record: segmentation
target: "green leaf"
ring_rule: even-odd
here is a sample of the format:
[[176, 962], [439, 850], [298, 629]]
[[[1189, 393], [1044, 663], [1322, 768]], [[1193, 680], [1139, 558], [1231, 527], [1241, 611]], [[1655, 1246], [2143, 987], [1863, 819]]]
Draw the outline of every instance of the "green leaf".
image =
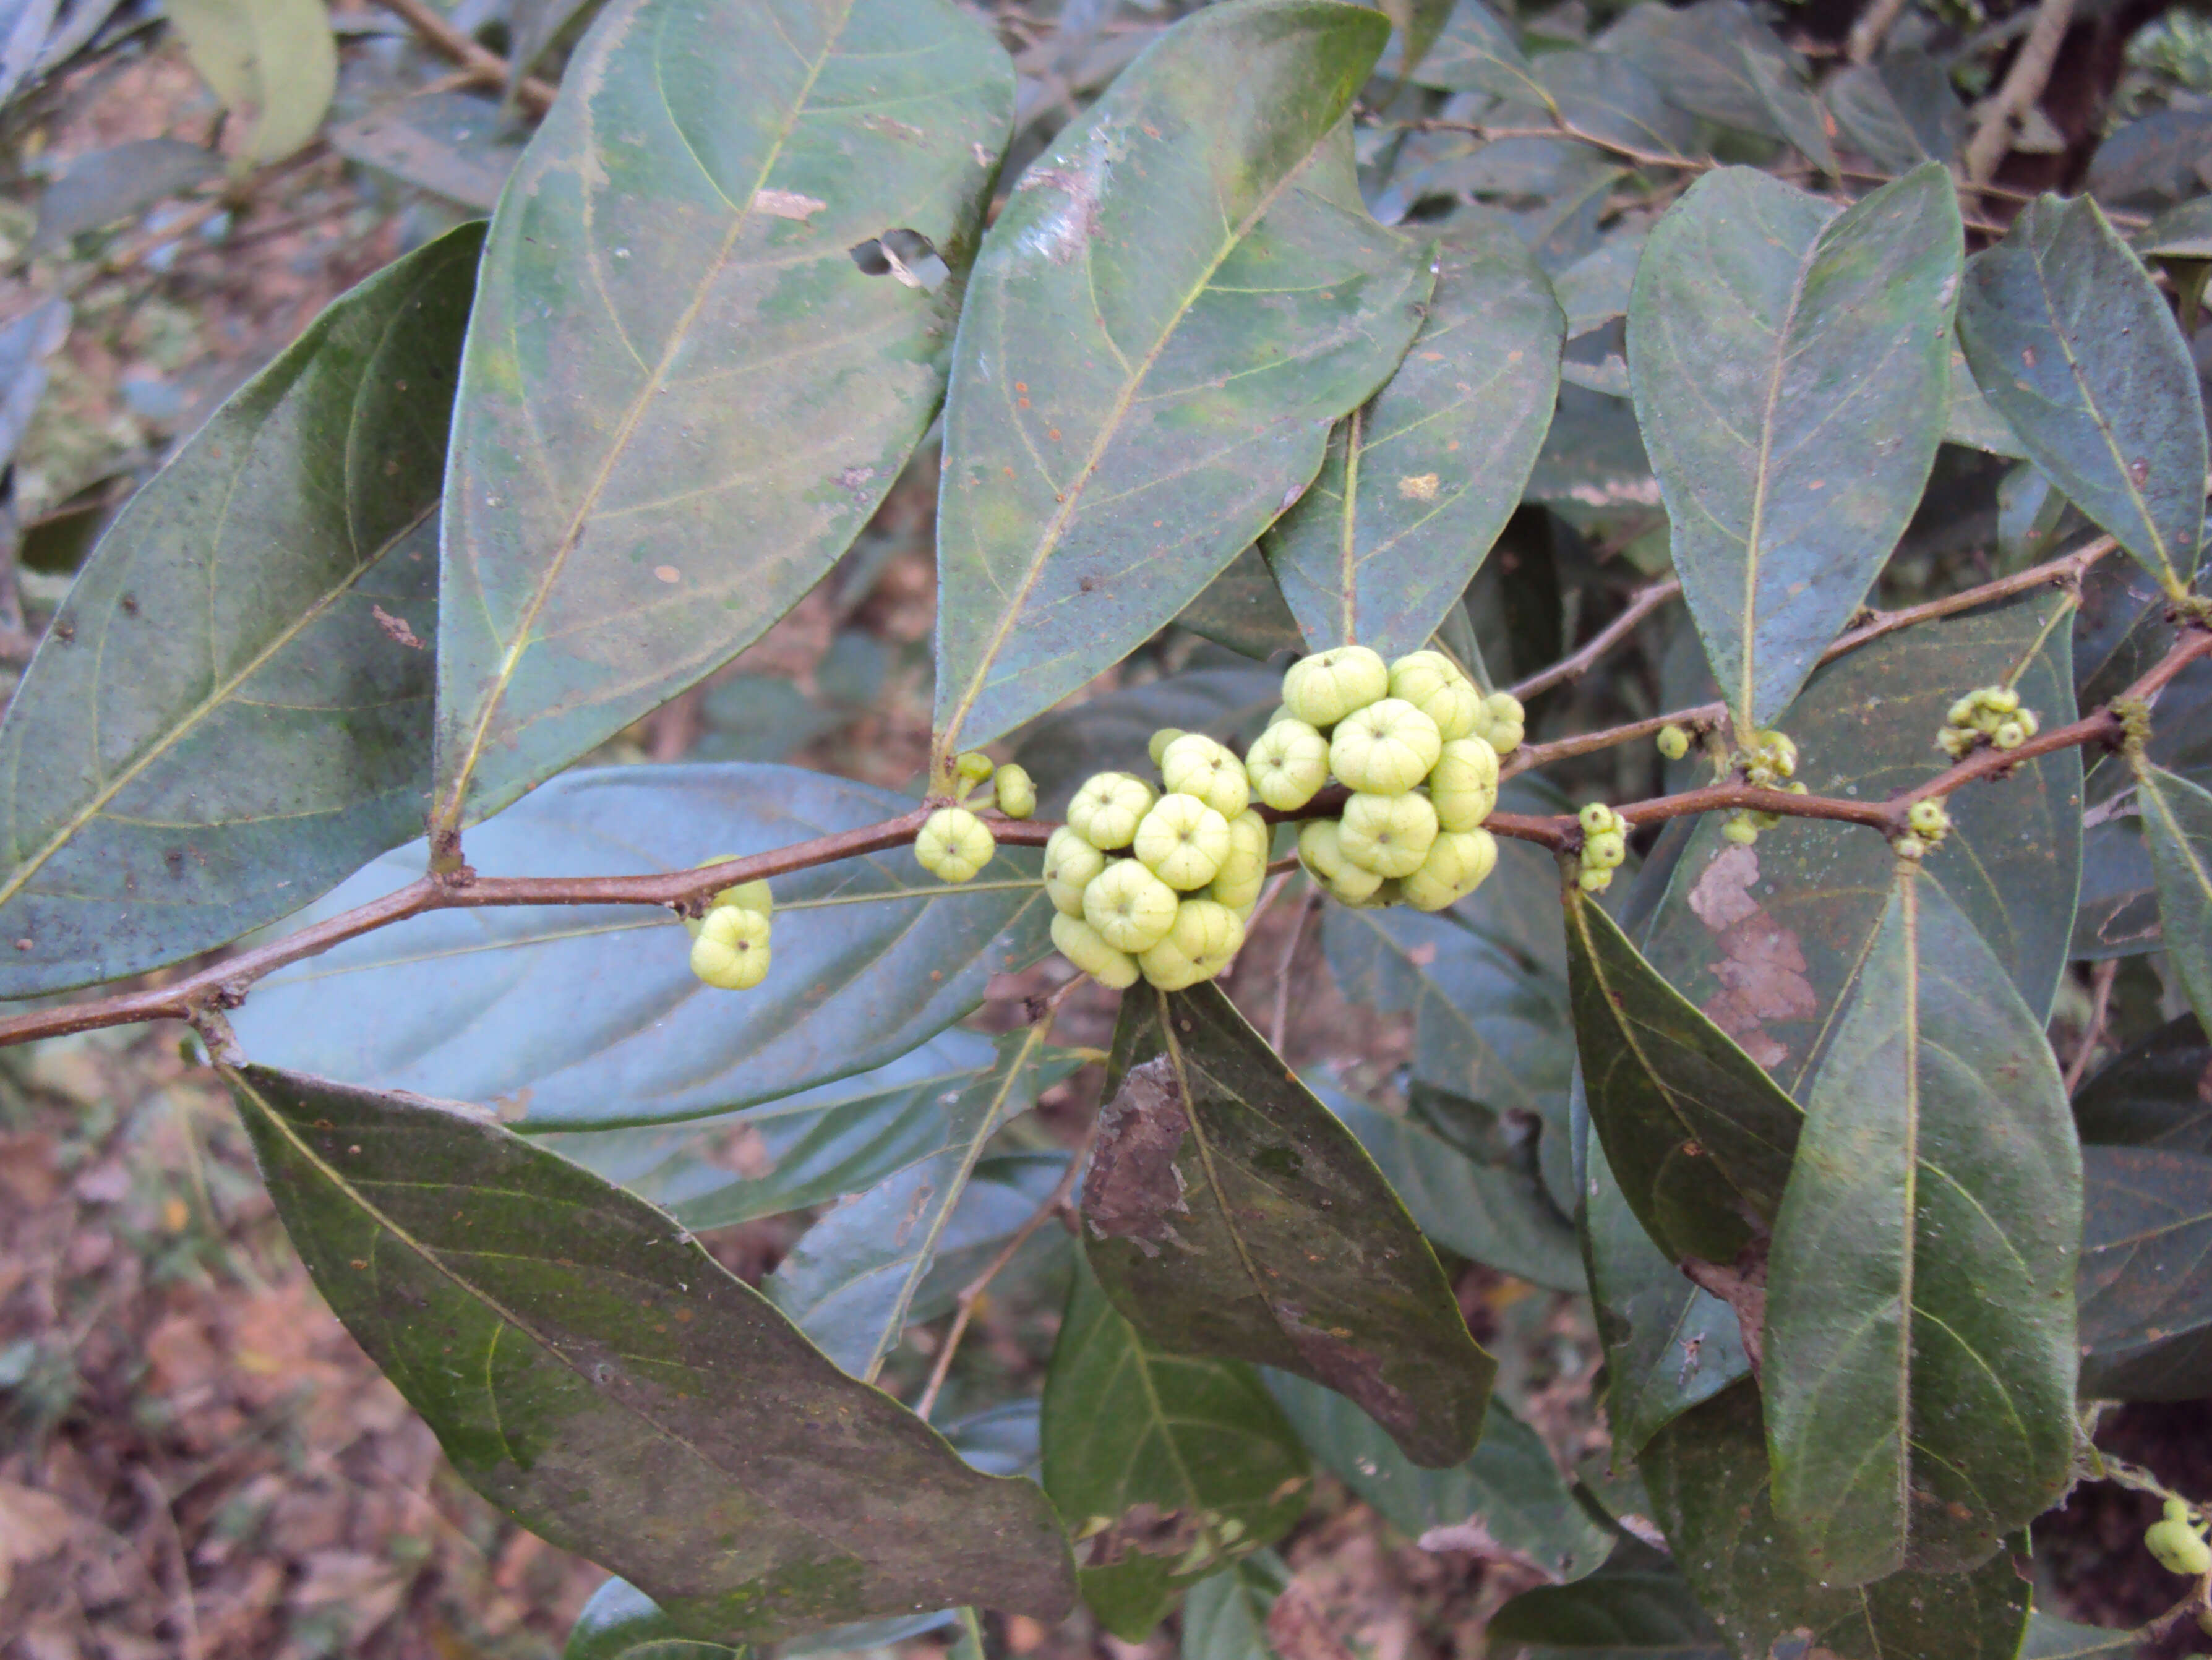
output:
[[2202, 537], [2207, 441], [2195, 367], [2166, 302], [2094, 201], [2045, 196], [2021, 210], [2005, 240], [1970, 261], [1959, 313], [1959, 335], [1984, 395], [2018, 435], [2026, 452], [2087, 515], [2109, 532], [2155, 575], [2170, 595], [2183, 592], [2197, 566]]
[[441, 488], [447, 414], [481, 232], [465, 226], [392, 264], [343, 298], [210, 418], [116, 519], [57, 616], [0, 727], [7, 831], [0, 887], [0, 932], [17, 946], [0, 965], [0, 998], [25, 997], [173, 963], [296, 909], [376, 854], [419, 833], [428, 785], [437, 543], [432, 515]]
[[1207, 983], [1187, 993], [1133, 992], [1124, 998], [1109, 1068], [1101, 1132], [1081, 1195], [1087, 1255], [1114, 1304], [1149, 1341], [1176, 1352], [1266, 1363], [1327, 1384], [1364, 1406], [1414, 1462], [1434, 1468], [1460, 1462], [1476, 1444], [1494, 1364], [1474, 1342], [1433, 1253], [1355, 1138], [1302, 1085], [1217, 988]]
[[[762, 987], [741, 994], [708, 988], [690, 971], [688, 937], [668, 912], [650, 907], [520, 907], [436, 912], [366, 935], [262, 982], [233, 1023], [247, 1051], [269, 1062], [373, 1085], [485, 1104], [532, 1130], [605, 1129], [714, 1116], [889, 1064], [980, 1006], [991, 975], [1036, 961], [1048, 915], [1033, 849], [1006, 849], [972, 882], [951, 888], [921, 871], [908, 848], [898, 847], [775, 879], [774, 970]], [[582, 875], [684, 870], [719, 856], [753, 854], [884, 821], [911, 810], [912, 800], [864, 785], [789, 768], [734, 764], [619, 767], [568, 773], [470, 837], [477, 867], [505, 875]], [[381, 860], [307, 915], [310, 921], [417, 879], [424, 860], [419, 844]]]
[[1302, 642], [1295, 619], [1261, 550], [1255, 544], [1241, 552], [1175, 619], [1178, 625], [1245, 656], [1264, 660], [1278, 651], [1298, 651]]
[[1376, 66], [1378, 76], [1401, 75], [1416, 85], [1454, 91], [1480, 91], [1507, 98], [1526, 91], [1530, 85], [1527, 61], [1510, 27], [1481, 0], [1458, 0], [1443, 29], [1428, 49], [1411, 68], [1405, 68], [1398, 45], [1395, 41]]
[[603, 1583], [580, 1611], [562, 1651], [562, 1660], [742, 1660], [747, 1651], [686, 1637], [656, 1603], [623, 1579], [614, 1576]]
[[[1770, 1660], [1771, 1654], [1828, 1652], [1837, 1660], [2015, 1660], [2029, 1615], [2030, 1588], [2013, 1558], [2027, 1554], [2024, 1535], [1969, 1575], [1900, 1573], [1856, 1590], [1825, 1584], [1799, 1568], [1782, 1545], [1770, 1498], [1766, 1444], [1757, 1389], [1747, 1381], [1675, 1420], [1644, 1451], [1639, 1465], [1679, 1567], [1744, 1660]], [[1802, 1632], [1812, 1634], [1808, 1649], [1777, 1648], [1777, 1641]]]
[[1431, 1549], [1475, 1549], [1517, 1560], [1558, 1583], [1581, 1578], [1601, 1563], [1613, 1537], [1577, 1500], [1541, 1438], [1493, 1395], [1486, 1408], [1481, 1441], [1469, 1457], [1449, 1468], [1425, 1468], [1410, 1462], [1382, 1427], [1355, 1403], [1328, 1389], [1269, 1368], [1261, 1376], [1314, 1458], [1401, 1532]]
[[1180, 1654], [1182, 1660], [1273, 1660], [1273, 1650], [1267, 1636], [1267, 1619], [1275, 1600], [1289, 1582], [1289, 1570], [1272, 1551], [1260, 1551], [1199, 1582], [1188, 1593], [1182, 1614]]
[[2136, 766], [2137, 787], [2158, 896], [2166, 952], [2201, 1022], [2212, 1023], [2212, 794], [2181, 776], [2146, 763]]
[[1923, 51], [1888, 51], [1873, 63], [1851, 65], [1826, 82], [1821, 92], [1844, 137], [1879, 167], [1900, 173], [1928, 160], [1948, 163], [1956, 155], [1967, 133], [1967, 116], [1942, 66]]
[[1901, 860], [1893, 894], [1805, 1096], [1808, 1116], [1775, 1232], [1768, 1273], [1764, 1367], [1777, 1514], [1805, 1561], [1825, 1583], [1860, 1585], [1905, 1567], [1952, 1570], [1978, 1563], [2065, 1491], [2072, 1468], [2075, 1318], [2071, 1297], [2081, 1219], [2081, 1162], [2063, 1089], [2046, 1039], [1989, 946], [1943, 893]]
[[459, 92], [432, 92], [401, 100], [329, 131], [326, 140], [337, 153], [463, 205], [485, 212], [493, 210], [506, 179], [518, 162], [527, 135], [512, 124], [497, 102], [488, 96]]
[[1948, 173], [1931, 163], [1842, 210], [1750, 168], [1726, 167], [1703, 177], [1651, 231], [1634, 287], [1626, 335], [1637, 412], [1672, 522], [1674, 560], [1713, 670], [1742, 721], [1765, 727], [1788, 704], [1868, 590], [1916, 508], [1944, 429], [1948, 343], [1963, 248], [1954, 189]]
[[1780, 1206], [1802, 1116], [1798, 1107], [1741, 1049], [1652, 969], [1610, 916], [1570, 881], [1563, 888], [1576, 1033], [1591, 1118], [1614, 1172], [1627, 1172], [1620, 1189], [1651, 1238], [1670, 1256], [1730, 1263], [1755, 1235], [1765, 1233]]
[[1966, 359], [1963, 350], [1954, 345], [1951, 350], [1949, 403], [1944, 436], [1945, 442], [2017, 459], [2026, 458], [2027, 453], [2018, 436], [1984, 396]]
[[1649, 232], [1642, 226], [1624, 226], [1611, 232], [1597, 249], [1551, 278], [1555, 295], [1566, 317], [1565, 334], [1574, 339], [1627, 313], [1635, 273]]
[[1083, 1598], [1109, 1633], [1138, 1642], [1152, 1631], [1184, 1587], [1285, 1535], [1305, 1510], [1310, 1482], [1306, 1456], [1294, 1432], [1249, 1365], [1166, 1352], [1148, 1341], [1116, 1311], [1079, 1256], [1077, 1274], [1045, 1385], [1042, 1424], [1044, 1487], [1077, 1539]]
[[[1040, 815], [1063, 815], [1066, 804], [1086, 779], [1102, 770], [1153, 771], [1147, 747], [1152, 733], [1164, 727], [1205, 733], [1225, 739], [1257, 728], [1281, 700], [1281, 675], [1248, 664], [1201, 668], [1116, 690], [1042, 716], [1014, 735], [1012, 757], [1030, 772], [1037, 788]], [[1214, 653], [1215, 661], [1233, 661]]]
[[2075, 1096], [2073, 1113], [2083, 1143], [2145, 1146], [2212, 1156], [2212, 1049], [2196, 1015], [2185, 1013], [2144, 1037], [2102, 1068]]
[[531, 143], [493, 219], [465, 365], [446, 517], [434, 824], [446, 830], [488, 816], [748, 645], [815, 583], [864, 526], [938, 409], [957, 296], [864, 274], [847, 250], [892, 228], [914, 229], [963, 262], [1009, 129], [1012, 68], [987, 30], [947, 0], [805, 0], [770, 11], [744, 0], [611, 0], [570, 62], [561, 96]]
[[2084, 1354], [2107, 1354], [2199, 1332], [2212, 1320], [2212, 1156], [2160, 1148], [2090, 1146], [2083, 1150], [2084, 1220], [2078, 1283], [2080, 1341]]
[[310, 142], [329, 106], [336, 87], [337, 51], [323, 0], [171, 0], [166, 13], [183, 40], [187, 57], [228, 112], [244, 125], [248, 137], [232, 153], [234, 167], [241, 173], [290, 155]]
[[1036, 1487], [973, 1472], [935, 1432], [884, 1395], [843, 1377], [763, 1298], [726, 1271], [664, 1214], [462, 1107], [357, 1090], [260, 1066], [226, 1071], [280, 1217], [330, 1306], [434, 1431], [457, 1472], [508, 1514], [556, 1546], [599, 1560], [660, 1605], [682, 1635], [732, 1644], [844, 1620], [976, 1602], [1054, 1621], [1067, 1610], [1074, 1589], [1060, 1532]]
[[1611, 1562], [1596, 1575], [1570, 1586], [1541, 1586], [1519, 1594], [1498, 1610], [1485, 1629], [1489, 1641], [1497, 1645], [1522, 1645], [1522, 1660], [1730, 1660], [1730, 1651], [1675, 1566], [1652, 1553], [1626, 1546], [1618, 1566]]
[[1425, 1235], [1449, 1250], [1551, 1290], [1580, 1293], [1586, 1287], [1573, 1231], [1550, 1207], [1537, 1183], [1527, 1176], [1473, 1158], [1412, 1117], [1395, 1115], [1316, 1085], [1314, 1093], [1355, 1135]]
[[1392, 43], [1401, 64], [1416, 67], [1431, 49], [1456, 9], [1454, 0], [1377, 0], [1380, 8], [1390, 20], [1397, 34]]
[[[1692, 831], [1679, 860], [1655, 862], [1650, 880], [1664, 891], [1644, 907], [1653, 921], [1637, 942], [1653, 967], [1801, 1101], [1822, 1037], [1889, 904], [1895, 857], [1873, 830], [1791, 818], [1747, 848], [1725, 841], [1714, 814]], [[2010, 679], [2047, 727], [2073, 718], [2066, 600], [2039, 592], [1881, 638], [1824, 666], [1781, 723], [1802, 749], [1799, 779], [1817, 794], [1879, 801], [1933, 778], [1948, 763], [1933, 742], [1950, 702], [1966, 690]], [[2081, 787], [2078, 752], [2070, 750], [2021, 765], [2002, 781], [1973, 784], [1948, 800], [1955, 827], [1923, 869], [1983, 934], [2037, 1016], [2047, 1012], [2068, 953], [2079, 880]]]
[[1267, 537], [1266, 553], [1309, 648], [1360, 642], [1390, 658], [1424, 648], [1454, 606], [1516, 507], [1550, 423], [1557, 396], [1563, 317], [1539, 265], [1505, 229], [1476, 222], [1456, 231], [1440, 252], [1435, 289], [1421, 330], [1393, 378], [1334, 429], [1320, 476]]
[[1021, 179], [977, 258], [955, 350], [939, 500], [936, 728], [944, 748], [987, 742], [1053, 705], [1165, 624], [1295, 499], [1320, 467], [1328, 423], [1365, 399], [1404, 354], [1432, 281], [1422, 246], [1373, 223], [1360, 200], [1343, 114], [1389, 35], [1381, 14], [1316, 0], [1253, 0], [1188, 16], [1156, 41]]
[[2039, 1613], [2032, 1614], [2019, 1660], [2130, 1660], [2139, 1652], [2140, 1633], [2132, 1630], [2115, 1630], [2079, 1624]]

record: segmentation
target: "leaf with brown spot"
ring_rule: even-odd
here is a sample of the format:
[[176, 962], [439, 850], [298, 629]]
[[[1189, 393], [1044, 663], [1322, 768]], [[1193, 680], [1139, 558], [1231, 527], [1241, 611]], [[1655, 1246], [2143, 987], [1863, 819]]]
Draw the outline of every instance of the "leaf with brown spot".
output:
[[1083, 1205], [1086, 1252], [1113, 1303], [1146, 1340], [1172, 1352], [1261, 1362], [1327, 1385], [1359, 1403], [1417, 1463], [1433, 1468], [1458, 1463], [1477, 1443], [1495, 1363], [1473, 1341], [1432, 1250], [1356, 1138], [1291, 1073], [1214, 985], [1180, 994], [1137, 988], [1125, 997], [1109, 1072], [1112, 1117], [1098, 1148], [1099, 1191], [1086, 1181]]

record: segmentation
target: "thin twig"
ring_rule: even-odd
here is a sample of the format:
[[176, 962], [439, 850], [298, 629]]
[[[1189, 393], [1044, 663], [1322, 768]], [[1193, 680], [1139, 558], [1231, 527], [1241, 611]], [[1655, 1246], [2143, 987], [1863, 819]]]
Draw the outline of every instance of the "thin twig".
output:
[[[507, 59], [484, 47], [456, 27], [424, 0], [380, 0], [380, 4], [401, 17], [441, 52], [482, 77], [488, 83], [505, 85], [511, 70]], [[516, 100], [536, 114], [543, 115], [552, 105], [557, 88], [536, 77], [524, 76], [516, 88]]]
[[1854, 64], [1864, 64], [1873, 59], [1884, 37], [1904, 10], [1907, 0], [1875, 0], [1854, 23], [1847, 38], [1848, 55]]
[[2078, 589], [2088, 569], [2118, 546], [2115, 539], [2106, 536], [2041, 565], [1961, 592], [1892, 611], [1870, 613], [1860, 624], [1846, 631], [1824, 651], [1820, 660], [1824, 664], [1881, 636], [1905, 628], [1978, 607], [1994, 600], [2048, 585]]
[[1583, 674], [1620, 641], [1626, 637], [1653, 611], [1681, 593], [1678, 579], [1669, 578], [1642, 588], [1633, 594], [1623, 611], [1591, 639], [1571, 654], [1510, 688], [1511, 694], [1524, 702], [1547, 689]]
[[1311, 916], [1320, 902], [1320, 889], [1309, 886], [1303, 897], [1276, 972], [1276, 993], [1270, 1025], [1270, 1047], [1279, 1055], [1286, 1036], [1289, 999], [1292, 970]]
[[1723, 725], [1729, 715], [1726, 703], [1717, 701], [1644, 718], [1613, 727], [1541, 744], [1522, 745], [1507, 758], [1501, 768], [1501, 778], [1510, 777], [1571, 757], [1593, 752], [1653, 735], [1670, 724], [1700, 732]]
[[1983, 113], [1963, 157], [1965, 176], [1974, 186], [1988, 183], [2013, 147], [2019, 122], [2037, 105], [2048, 82], [2072, 19], [2075, 0], [2040, 0], [2031, 27], [2002, 83]]
[[2069, 1098], [2076, 1091], [2087, 1071], [2091, 1059], [2103, 1041], [2110, 1002], [2119, 964], [2116, 958], [2097, 963], [2092, 973], [2092, 1006], [2076, 1052], [2069, 1063], [2064, 1077], [2064, 1088]]

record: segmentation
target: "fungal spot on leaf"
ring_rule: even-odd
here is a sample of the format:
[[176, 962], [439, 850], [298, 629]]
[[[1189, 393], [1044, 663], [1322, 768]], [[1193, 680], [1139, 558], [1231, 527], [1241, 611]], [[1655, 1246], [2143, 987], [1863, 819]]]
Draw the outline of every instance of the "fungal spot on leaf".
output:
[[381, 630], [396, 643], [410, 649], [422, 650], [427, 648], [424, 643], [415, 633], [406, 621], [386, 611], [380, 605], [372, 605], [372, 618]]
[[1690, 908], [1716, 936], [1721, 954], [1707, 966], [1721, 988], [1702, 1002], [1700, 1009], [1761, 1066], [1771, 1069], [1788, 1057], [1788, 1049], [1764, 1029], [1765, 1021], [1809, 1018], [1818, 1012], [1818, 1000], [1807, 973], [1808, 966], [1798, 936], [1764, 911], [1748, 891], [1759, 879], [1759, 857], [1753, 848], [1731, 845], [1713, 860], [1690, 894]]
[[1161, 1056], [1127, 1071], [1117, 1092], [1100, 1110], [1098, 1140], [1083, 1183], [1082, 1215], [1097, 1238], [1129, 1238], [1147, 1256], [1158, 1256], [1161, 1243], [1182, 1243], [1170, 1218], [1189, 1213], [1185, 1198], [1188, 1183], [1176, 1160], [1189, 1128], [1181, 1084], [1168, 1057]]
[[1440, 477], [1437, 473], [1431, 472], [1426, 474], [1401, 477], [1398, 481], [1397, 489], [1400, 498], [1425, 502], [1434, 502], [1440, 494]]
[[893, 228], [851, 247], [848, 252], [861, 272], [871, 277], [890, 276], [906, 287], [933, 292], [950, 278], [950, 269], [926, 234], [910, 228]]
[[754, 197], [752, 204], [761, 211], [776, 217], [804, 222], [814, 213], [822, 210], [827, 204], [823, 200], [797, 192], [776, 189], [761, 189]]
[[1080, 1541], [1090, 1547], [1081, 1563], [1084, 1567], [1101, 1567], [1118, 1562], [1133, 1554], [1172, 1558], [1186, 1554], [1200, 1538], [1201, 1520], [1179, 1509], [1167, 1510], [1146, 1501], [1131, 1506], [1116, 1519], [1092, 1518]]

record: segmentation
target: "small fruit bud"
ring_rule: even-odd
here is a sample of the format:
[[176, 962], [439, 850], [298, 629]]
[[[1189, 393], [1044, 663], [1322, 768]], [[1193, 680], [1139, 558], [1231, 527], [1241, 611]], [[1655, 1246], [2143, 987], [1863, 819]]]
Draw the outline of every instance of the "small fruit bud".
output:
[[1495, 839], [1487, 830], [1442, 831], [1432, 843], [1420, 869], [1402, 879], [1403, 897], [1413, 908], [1426, 911], [1442, 910], [1476, 889], [1495, 867], [1498, 855]]
[[1387, 903], [1382, 891], [1388, 886], [1395, 885], [1378, 875], [1351, 863], [1347, 860], [1337, 876], [1329, 879], [1324, 885], [1331, 896], [1348, 905], [1364, 907], [1375, 903]]
[[[765, 879], [758, 879], [720, 890], [708, 903], [707, 910], [732, 906], [758, 911], [763, 916], [773, 915], [773, 898], [769, 882]], [[685, 926], [691, 937], [697, 938], [702, 925], [703, 918], [685, 918]], [[723, 854], [701, 862], [696, 868], [704, 868], [726, 862], [740, 855]]]
[[1336, 819], [1310, 819], [1299, 826], [1297, 839], [1299, 858], [1312, 873], [1326, 881], [1335, 877], [1346, 865], [1340, 842], [1340, 826]]
[[1182, 729], [1164, 727], [1155, 732], [1148, 742], [1148, 754], [1152, 763], [1156, 768], [1161, 765], [1166, 751], [1174, 743], [1186, 735]]
[[1150, 948], [1166, 934], [1175, 919], [1177, 903], [1176, 892], [1142, 862], [1132, 858], [1115, 860], [1087, 886], [1085, 895], [1085, 920], [1110, 946], [1133, 954]]
[[1355, 711], [1340, 723], [1330, 739], [1330, 768], [1352, 790], [1394, 795], [1412, 789], [1426, 777], [1440, 757], [1442, 744], [1435, 722], [1413, 705], [1401, 699], [1385, 698]]
[[1089, 883], [1104, 869], [1108, 858], [1068, 826], [1064, 825], [1054, 830], [1046, 844], [1043, 865], [1044, 883], [1047, 894], [1058, 914], [1079, 918], [1083, 914], [1083, 894]]
[[971, 788], [990, 779], [994, 772], [994, 764], [988, 756], [980, 751], [967, 751], [957, 756], [955, 762], [956, 776], [963, 789]]
[[1203, 734], [1186, 733], [1165, 748], [1159, 763], [1166, 791], [1194, 796], [1227, 818], [1243, 812], [1249, 801], [1249, 787], [1245, 764], [1223, 745]]
[[1154, 803], [1154, 792], [1147, 783], [1124, 773], [1107, 772], [1093, 775], [1080, 788], [1068, 808], [1067, 824], [1096, 848], [1104, 851], [1128, 847], [1142, 818]]
[[1580, 856], [1581, 864], [1584, 869], [1609, 871], [1620, 867], [1626, 860], [1626, 839], [1618, 831], [1602, 831], [1586, 837]]
[[1284, 703], [1293, 715], [1317, 727], [1330, 727], [1351, 714], [1387, 696], [1389, 673], [1382, 659], [1370, 648], [1347, 645], [1302, 659], [1286, 672], [1283, 684]]
[[1929, 847], [1929, 843], [1916, 834], [1908, 833], [1895, 839], [1892, 844], [1893, 852], [1898, 857], [1917, 864], [1925, 859]]
[[1586, 837], [1620, 832], [1625, 829], [1624, 822], [1614, 810], [1602, 802], [1592, 802], [1584, 806], [1579, 812], [1578, 821]]
[[1508, 692], [1492, 692], [1483, 702], [1482, 711], [1474, 735], [1484, 737], [1499, 755], [1508, 754], [1519, 746], [1525, 734], [1525, 713], [1520, 702]]
[[960, 807], [946, 807], [932, 813], [914, 843], [916, 858], [924, 868], [947, 883], [960, 883], [970, 879], [992, 860], [995, 844], [989, 828], [972, 813]]
[[1439, 831], [1437, 815], [1430, 800], [1418, 794], [1388, 794], [1361, 792], [1353, 794], [1346, 803], [1337, 839], [1341, 855], [1352, 865], [1382, 877], [1405, 878], [1420, 868]]
[[1034, 783], [1026, 769], [1017, 764], [1008, 763], [999, 768], [994, 778], [994, 800], [999, 811], [1009, 819], [1024, 820], [1031, 817], [1036, 809], [1036, 799]]
[[1479, 826], [1495, 807], [1499, 775], [1498, 752], [1485, 739], [1474, 737], [1444, 742], [1427, 781], [1442, 829], [1468, 831]]
[[1051, 927], [1052, 943], [1070, 963], [1110, 988], [1121, 989], [1134, 983], [1139, 976], [1139, 966], [1133, 957], [1112, 946], [1081, 918], [1063, 914], [1054, 915]]
[[724, 990], [749, 989], [762, 983], [770, 967], [770, 919], [764, 914], [745, 907], [733, 905], [717, 908], [707, 915], [691, 946], [690, 960], [692, 971], [704, 983]]
[[2172, 1573], [2196, 1578], [2212, 1572], [2212, 1548], [2187, 1522], [2167, 1517], [2154, 1523], [2146, 1531], [2145, 1542], [2155, 1558]]
[[1991, 739], [1995, 747], [2001, 751], [2009, 751], [2016, 749], [2025, 742], [2028, 734], [2024, 724], [2016, 720], [2001, 721], [1991, 734]]
[[2021, 708], [2021, 701], [2017, 690], [2000, 685], [1984, 689], [1978, 696], [1983, 707], [1999, 715], [2010, 715]]
[[1164, 795], [1142, 819], [1131, 848], [1135, 856], [1171, 887], [1186, 891], [1202, 887], [1215, 878], [1231, 846], [1229, 826], [1224, 816], [1194, 795], [1179, 793]]
[[1739, 812], [1732, 816], [1723, 825], [1722, 832], [1724, 837], [1733, 843], [1747, 847], [1755, 844], [1759, 833], [1759, 828], [1749, 813]]
[[1690, 745], [1689, 733], [1679, 725], [1669, 724], [1661, 729], [1656, 739], [1656, 747], [1662, 757], [1670, 761], [1679, 761], [1687, 755]]
[[1948, 726], [1940, 731], [1936, 741], [1937, 746], [1954, 760], [1961, 759], [1973, 748], [1977, 735], [1972, 729], [1955, 726]]
[[1310, 724], [1285, 716], [1268, 726], [1253, 744], [1244, 763], [1251, 789], [1265, 805], [1279, 812], [1294, 812], [1304, 806], [1328, 782], [1329, 742]]
[[1432, 719], [1443, 740], [1468, 737], [1474, 733], [1481, 713], [1481, 696], [1473, 684], [1446, 655], [1434, 651], [1420, 651], [1400, 658], [1390, 665], [1388, 696], [1411, 703]]
[[1584, 866], [1578, 871], [1576, 878], [1578, 889], [1586, 893], [1598, 893], [1610, 887], [1613, 879], [1613, 871], [1608, 868], [1594, 868]]
[[1932, 843], [1941, 841], [1952, 826], [1952, 822], [1942, 802], [1934, 797], [1914, 802], [1909, 808], [1907, 814], [1908, 824], [1916, 834]]

